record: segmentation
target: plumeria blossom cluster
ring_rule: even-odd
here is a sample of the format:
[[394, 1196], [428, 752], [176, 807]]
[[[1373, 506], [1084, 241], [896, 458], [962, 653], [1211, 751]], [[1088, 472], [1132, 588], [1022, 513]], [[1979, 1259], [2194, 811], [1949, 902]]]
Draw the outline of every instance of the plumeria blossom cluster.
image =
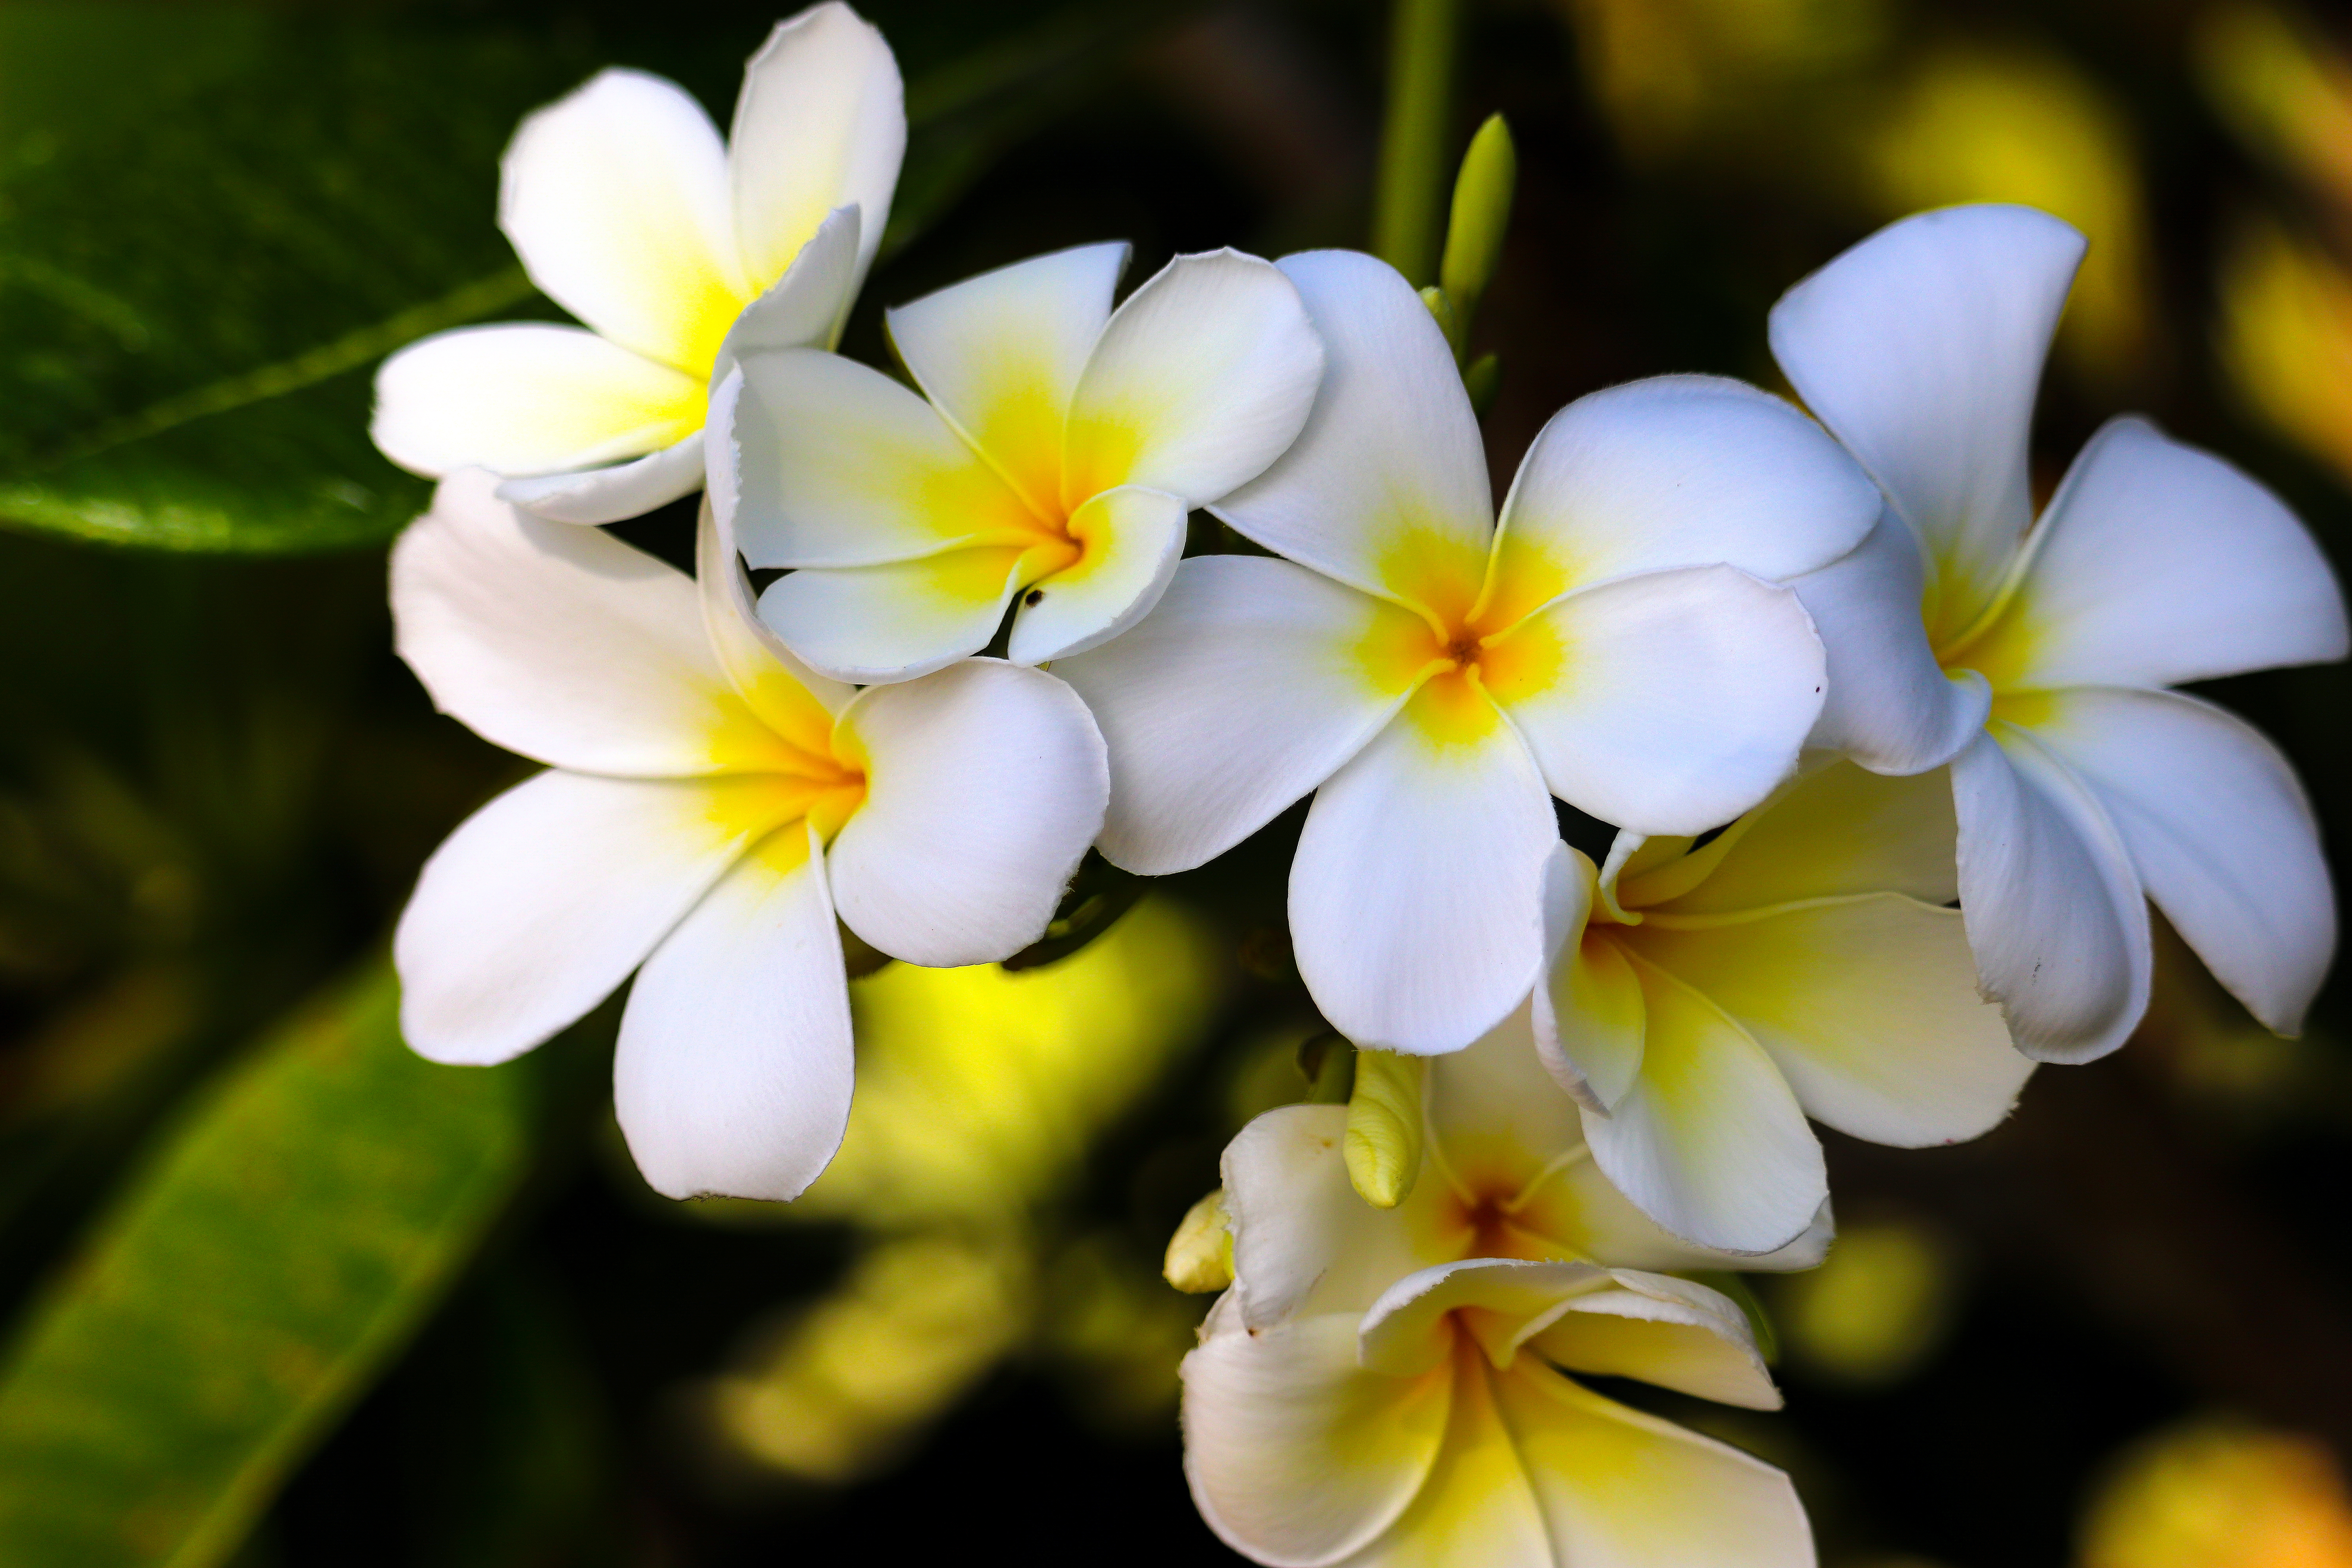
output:
[[[853, 1092], [850, 953], [940, 966], [1002, 961], [1041, 938], [1087, 853], [1142, 877], [1201, 867], [1307, 800], [1287, 891], [1298, 973], [1335, 1035], [1309, 1100], [1252, 1121], [1170, 1250], [1171, 1281], [1220, 1293], [1184, 1369], [1187, 1467], [1203, 1517], [1239, 1552], [1267, 1564], [1803, 1564], [1811, 1536], [1785, 1476], [1579, 1383], [1622, 1376], [1752, 1409], [1780, 1402], [1748, 1316], [1717, 1270], [1811, 1268], [1833, 1229], [1817, 1123], [1894, 1146], [1970, 1139], [2002, 1120], [2036, 1062], [2085, 1061], [2120, 1045], [2148, 1003], [2150, 900], [2258, 1019], [2296, 1029], [2334, 952], [2333, 900], [2309, 805], [2276, 748], [2181, 683], [2345, 655], [2343, 600], [2310, 536], [2259, 483], [2129, 416], [2097, 434], [2035, 518], [2028, 458], [2035, 385], [2084, 243], [2065, 224], [2018, 206], [1955, 207], [1895, 223], [1791, 289], [1769, 317], [1771, 345], [1805, 408], [1736, 380], [1670, 374], [1590, 394], [1543, 427], [1497, 505], [1456, 352], [1463, 308], [1358, 252], [1181, 255], [1121, 299], [1122, 244], [1024, 259], [887, 311], [898, 376], [834, 352], [884, 231], [905, 135], [898, 74], [877, 32], [836, 3], [785, 21], [749, 65], [730, 141], [674, 86], [615, 70], [524, 121], [506, 159], [499, 216], [535, 282], [586, 324], [472, 327], [413, 344], [382, 369], [374, 435], [389, 457], [443, 481], [392, 563], [399, 648], [443, 710], [546, 769], [481, 808], [430, 859], [395, 939], [409, 1042], [434, 1060], [489, 1064], [542, 1043], [627, 980], [614, 1093], [629, 1149], [660, 1192], [792, 1198], [839, 1144]], [[705, 490], [690, 575], [594, 528]], [[1600, 861], [1565, 840], [1575, 813], [1617, 829]]]

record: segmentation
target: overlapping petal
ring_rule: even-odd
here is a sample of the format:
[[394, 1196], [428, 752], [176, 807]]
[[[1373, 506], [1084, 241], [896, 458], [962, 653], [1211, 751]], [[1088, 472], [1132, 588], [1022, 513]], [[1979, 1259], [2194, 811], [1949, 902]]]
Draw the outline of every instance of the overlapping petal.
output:
[[1585, 1115], [1584, 1131], [1601, 1171], [1641, 1209], [1670, 1232], [1706, 1247], [1742, 1254], [1764, 1254], [1787, 1245], [1805, 1231], [1828, 1195], [1822, 1152], [1798, 1101], [1769, 1056], [1709, 998], [1635, 955], [1647, 1014], [1642, 1073], [1607, 1116]]
[[1576, 587], [1643, 572], [1723, 563], [1770, 580], [1809, 572], [1845, 554], [1863, 539], [1881, 508], [1877, 489], [1825, 432], [1789, 404], [1740, 382], [1711, 376], [1669, 374], [1587, 395], [1557, 414], [1531, 444], [1503, 509], [1495, 571], [1500, 592], [1510, 601], [1499, 617], [1504, 624]]
[[1677, 917], [1727, 914], [1813, 900], [1894, 891], [1935, 906], [1951, 902], [1958, 894], [1953, 860], [1956, 826], [1950, 784], [1937, 773], [1887, 779], [1845, 763], [1809, 770], [1769, 801], [1693, 853], [1636, 857], [1619, 874], [1613, 893], [1623, 906], [1636, 910], [1668, 905]]
[[1124, 485], [1092, 497], [1072, 513], [1067, 530], [1083, 552], [1078, 560], [1024, 594], [1015, 614], [1007, 653], [1016, 663], [1033, 665], [1073, 656], [1107, 643], [1141, 621], [1160, 601], [1177, 573], [1187, 538], [1188, 510], [1182, 499], [1160, 490]]
[[1652, 1568], [1658, 1564], [1708, 1564], [1712, 1568], [1811, 1568], [1816, 1557], [1804, 1512], [1786, 1475], [1735, 1448], [1610, 1401], [1525, 1358], [1511, 1372], [1494, 1380], [1500, 1414], [1517, 1444], [1556, 1563], [1580, 1568]]
[[929, 402], [873, 368], [835, 355], [804, 349], [746, 355], [740, 387], [713, 400], [712, 436], [730, 442], [726, 490], [714, 493], [714, 502], [729, 518], [744, 555], [757, 568], [856, 567], [914, 560], [973, 544], [1026, 544], [1036, 533], [1037, 519], [1003, 479], [987, 466]]
[[1950, 765], [1958, 830], [1958, 869], [1962, 910], [1984, 993], [2000, 1002], [2016, 1047], [2037, 1060], [2079, 1063], [2120, 1047], [2147, 1008], [2151, 972], [2150, 935], [2141, 885], [2110, 817], [2081, 780], [2022, 729], [1997, 721], [1994, 730], [1974, 742]]
[[1700, 917], [1687, 924], [1657, 911], [1628, 937], [1644, 957], [1716, 1003], [1767, 1051], [1809, 1115], [1842, 1131], [1884, 1144], [1915, 1147], [1974, 1138], [2006, 1116], [2033, 1064], [2013, 1049], [1998, 1009], [1981, 1000], [1960, 914], [1889, 892], [1786, 904], [1739, 916]]
[[1103, 490], [1124, 485], [1145, 486], [1198, 504], [1215, 500], [1260, 473], [1289, 447], [1306, 421], [1323, 374], [1324, 352], [1292, 282], [1269, 262], [1229, 249], [1176, 258], [1119, 306], [1106, 324], [1072, 395], [1063, 452], [1062, 505], [1073, 508]]
[[899, 681], [932, 673], [980, 649], [992, 638], [1024, 579], [1024, 548], [1013, 545], [965, 548], [918, 559], [874, 566], [793, 571], [772, 583], [758, 600], [758, 614], [799, 657], [834, 679], [860, 683]]
[[1455, 1050], [1487, 1031], [1525, 997], [1544, 957], [1540, 917], [1543, 868], [1559, 831], [1542, 778], [1517, 733], [1474, 691], [1465, 715], [1437, 682], [1420, 690], [1395, 720], [1321, 786], [1301, 834], [1290, 878], [1290, 924], [1298, 968], [1323, 1015], [1358, 1044], [1423, 1055]]
[[1609, 1271], [1610, 1287], [1577, 1295], [1559, 1313], [1521, 1323], [1514, 1332], [1547, 1360], [1569, 1371], [1632, 1378], [1717, 1402], [1755, 1409], [1779, 1409], [1782, 1403], [1745, 1313], [1736, 1302], [1705, 1285], [1664, 1275], [1614, 1268]]
[[2341, 659], [2347, 650], [2343, 596], [2314, 539], [2277, 496], [2219, 458], [2169, 439], [2143, 418], [2113, 419], [2084, 447], [2036, 532], [2029, 562], [2008, 607], [1992, 628], [1948, 657], [1982, 670], [2001, 689], [2049, 689], [2084, 684], [2160, 687], [2271, 667]]
[[1341, 1150], [1348, 1112], [1337, 1105], [1298, 1105], [1276, 1109], [1254, 1119], [1226, 1147], [1221, 1168], [1234, 1247], [1234, 1294], [1242, 1324], [1252, 1331], [1293, 1320], [1339, 1312], [1353, 1322], [1395, 1279], [1448, 1258], [1419, 1211], [1443, 1200], [1442, 1182], [1423, 1180], [1401, 1207], [1382, 1211], [1362, 1201], [1350, 1184]]
[[1212, 1333], [1185, 1358], [1183, 1415], [1187, 1476], [1202, 1515], [1223, 1540], [1259, 1562], [1291, 1568], [1315, 1568], [1339, 1561], [1373, 1541], [1412, 1503], [1448, 1436], [1455, 1381], [1450, 1364], [1414, 1379], [1391, 1377], [1358, 1365], [1355, 1314], [1315, 1315], [1255, 1332], [1239, 1329]]
[[845, 205], [858, 206], [865, 219], [854, 274], [862, 278], [885, 232], [907, 137], [901, 79], [894, 58], [879, 32], [845, 5], [828, 0], [779, 24], [748, 64], [735, 110], [727, 157], [730, 210], [745, 277], [755, 284], [781, 275], [831, 211]]
[[891, 343], [927, 397], [1008, 480], [1041, 517], [1060, 509], [1064, 432], [1072, 395], [1110, 315], [1114, 290], [1130, 253], [1124, 241], [1079, 247], [1030, 258], [963, 280], [887, 313]]
[[1325, 352], [1323, 379], [1305, 426], [1288, 450], [1265, 473], [1211, 509], [1238, 531], [1280, 554], [1366, 592], [1444, 613], [1466, 611], [1475, 597], [1486, 565], [1493, 510], [1478, 430], [1450, 351], [1430, 313], [1402, 278], [1382, 262], [1352, 251], [1318, 251], [1287, 257], [1279, 265], [1297, 287]]
[[706, 467], [702, 429], [698, 426], [692, 436], [634, 461], [600, 468], [508, 479], [498, 487], [497, 497], [553, 521], [595, 525], [637, 516], [690, 494], [703, 485]]
[[941, 966], [999, 961], [1042, 935], [1066, 884], [1101, 826], [1109, 782], [1102, 742], [1085, 705], [1067, 686], [1042, 672], [994, 660], [971, 660], [919, 681], [868, 689], [844, 710], [839, 725], [866, 763], [866, 799], [833, 843], [829, 861], [834, 900], [845, 924], [877, 949], [914, 963]]
[[706, 1194], [782, 1201], [797, 1195], [828, 1163], [846, 1127], [853, 1078], [852, 1036], [843, 959], [815, 834], [796, 821], [738, 861], [646, 960], [635, 981], [621, 1024], [614, 1062], [614, 1112], [639, 1169], [654, 1189], [677, 1199]]
[[1527, 660], [1543, 668], [1519, 684], [1493, 683], [1494, 693], [1526, 736], [1552, 793], [1596, 816], [1639, 832], [1691, 834], [1727, 822], [1767, 795], [1793, 769], [1802, 740], [1820, 711], [1824, 678], [1822, 647], [1795, 595], [1728, 566], [1711, 566], [1656, 572], [1615, 580], [1570, 595], [1507, 636], [1503, 644], [1536, 643]]
[[695, 376], [705, 375], [730, 323], [756, 290], [741, 268], [731, 212], [727, 153], [715, 126], [693, 98], [673, 83], [642, 72], [608, 68], [561, 100], [527, 117], [504, 154], [499, 220], [535, 285], [614, 343]]
[[1770, 340], [1776, 357], [1807, 405], [1868, 468], [1922, 541], [1938, 594], [1929, 619], [1947, 637], [1967, 627], [1993, 601], [2030, 521], [2028, 432], [2047, 347], [2085, 246], [2082, 235], [2054, 217], [2023, 206], [1984, 205], [1929, 211], [1888, 226], [1790, 289], [1770, 313]]
[[2148, 895], [2217, 977], [2265, 1025], [2284, 1034], [2296, 1032], [2332, 959], [2336, 937], [2335, 898], [2311, 807], [2287, 760], [2252, 727], [2211, 705], [2178, 693], [2084, 688], [2057, 695], [2031, 733], [2059, 757], [2104, 805]]
[[491, 476], [469, 470], [443, 482], [431, 510], [404, 533], [394, 552], [391, 576], [396, 647], [441, 708], [500, 746], [556, 765], [615, 775], [675, 776], [791, 766], [795, 758], [748, 709], [713, 657], [692, 580], [612, 537], [530, 517], [493, 498]]
[[425, 338], [389, 357], [378, 374], [370, 437], [390, 459], [413, 472], [436, 479], [468, 466], [483, 466], [505, 475], [554, 475], [668, 449], [701, 429], [706, 393], [698, 378], [576, 327], [530, 323], [462, 328]]
[[1824, 706], [1807, 745], [1842, 752], [1876, 773], [1900, 775], [1916, 773], [1948, 763], [1980, 730], [1990, 709], [1990, 689], [1983, 676], [1965, 670], [1948, 675], [1930, 649], [1919, 612], [1925, 586], [1917, 543], [1908, 525], [1889, 512], [1847, 556], [1790, 581], [1824, 645], [1829, 682]]
[[1346, 1561], [1345, 1568], [1447, 1568], [1462, 1563], [1545, 1564], [1556, 1562], [1514, 1432], [1496, 1409], [1496, 1385], [1501, 1381], [1467, 1341], [1457, 1340], [1449, 1364], [1454, 1387], [1444, 1440], [1412, 1507], [1377, 1542]]
[[496, 798], [461, 824], [427, 861], [394, 936], [394, 961], [403, 984], [403, 1036], [418, 1053], [438, 1061], [475, 1065], [500, 1062], [532, 1047], [582, 1016], [619, 984], [758, 836], [774, 826], [791, 809], [762, 780], [662, 781], [604, 778], [557, 770], [540, 774]]
[[1381, 678], [1363, 652], [1419, 631], [1419, 619], [1286, 562], [1220, 554], [1183, 561], [1153, 613], [1116, 640], [1054, 667], [1092, 708], [1109, 748], [1113, 795], [1100, 848], [1114, 864], [1149, 875], [1187, 869], [1227, 850], [1318, 785], [1358, 752], [1405, 700], [1413, 670]]

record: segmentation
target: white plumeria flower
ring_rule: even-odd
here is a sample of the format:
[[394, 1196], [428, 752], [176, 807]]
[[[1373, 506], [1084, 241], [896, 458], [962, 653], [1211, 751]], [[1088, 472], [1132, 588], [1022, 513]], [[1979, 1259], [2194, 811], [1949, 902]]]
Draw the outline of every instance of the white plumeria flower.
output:
[[1822, 701], [1822, 649], [1793, 593], [1769, 581], [1812, 570], [1853, 548], [1879, 510], [1875, 489], [1826, 435], [1789, 405], [1737, 382], [1685, 375], [1642, 382], [1586, 396], [1554, 417], [1528, 454], [1497, 526], [1474, 415], [1441, 331], [1403, 278], [1370, 257], [1333, 250], [1286, 259], [1328, 354], [1321, 393], [1298, 442], [1261, 479], [1212, 509], [1236, 530], [1287, 560], [1223, 554], [1185, 560], [1157, 610], [1116, 643], [1055, 666], [1094, 707], [1112, 751], [1114, 796], [1101, 851], [1121, 868], [1153, 875], [1192, 868], [1223, 852], [1310, 791], [1317, 792], [1290, 875], [1289, 920], [1300, 970], [1327, 1018], [1359, 1043], [1423, 1054], [1459, 1049], [1525, 998], [1542, 962], [1538, 889], [1558, 830], [1550, 795], [1637, 832], [1695, 833], [1736, 817], [1786, 776]]
[[1557, 1079], [1583, 1102], [1582, 1129], [1601, 1173], [1651, 1217], [1675, 1234], [1727, 1251], [1766, 1252], [1803, 1233], [1829, 1195], [1822, 1153], [1806, 1117], [1870, 1142], [1915, 1148], [1977, 1137], [2005, 1117], [2033, 1065], [2013, 1049], [1998, 1010], [1979, 997], [1956, 895], [1949, 789], [1935, 773], [1885, 779], [1840, 762], [1811, 773], [1696, 850], [1689, 838], [1621, 835], [1603, 869], [1562, 845], [1547, 895], [1557, 951], [1531, 1010], [1536, 1046]]
[[1129, 247], [1106, 243], [1043, 256], [971, 279], [887, 313], [889, 337], [923, 395], [869, 367], [816, 351], [751, 354], [714, 403], [711, 490], [753, 566], [793, 569], [761, 595], [761, 615], [811, 667], [861, 682], [909, 679], [986, 647], [1018, 598], [1008, 653], [1016, 663], [1036, 664], [1104, 643], [1147, 614], [1168, 586], [1184, 546], [1187, 513], [1259, 475], [1296, 437], [1314, 398], [1324, 356], [1293, 287], [1270, 263], [1229, 250], [1179, 258], [1112, 310]]
[[[1780, 1403], [1740, 1309], [1712, 1289], [1647, 1269], [1722, 1267], [1722, 1259], [1665, 1238], [1598, 1179], [1578, 1139], [1573, 1108], [1527, 1047], [1498, 1036], [1427, 1065], [1427, 1163], [1412, 1192], [1397, 1209], [1373, 1209], [1352, 1191], [1341, 1150], [1347, 1111], [1340, 1106], [1293, 1106], [1261, 1116], [1237, 1137], [1223, 1159], [1234, 1278], [1183, 1365], [1186, 1468], [1201, 1512], [1224, 1542], [1258, 1562], [1291, 1568], [1473, 1563], [1496, 1568], [1551, 1568], [1552, 1563], [1719, 1564], [1811, 1568], [1810, 1531], [1785, 1476], [1736, 1450], [1599, 1397], [1560, 1370], [1641, 1379], [1730, 1404], [1770, 1409]], [[1821, 1258], [1827, 1226], [1764, 1266], [1806, 1268]]]
[[709, 389], [744, 351], [834, 342], [883, 235], [906, 141], [902, 83], [887, 43], [849, 7], [832, 0], [781, 23], [748, 65], [727, 144], [696, 100], [670, 81], [637, 71], [612, 69], [524, 121], [503, 158], [499, 220], [535, 285], [593, 330], [538, 323], [469, 327], [431, 336], [390, 357], [378, 374], [373, 438], [395, 464], [432, 478], [478, 466], [507, 479], [499, 494], [545, 516], [584, 524], [619, 521], [689, 494], [703, 483], [702, 441]]
[[1982, 205], [1924, 213], [1883, 229], [1789, 291], [1770, 318], [1774, 352], [1800, 395], [1881, 483], [1894, 515], [1852, 559], [1798, 585], [1831, 650], [1832, 703], [1818, 738], [1889, 773], [1951, 763], [1960, 901], [1984, 992], [2002, 1004], [2018, 1047], [2041, 1060], [2084, 1061], [2119, 1046], [2147, 1005], [2151, 949], [2145, 894], [2255, 1017], [2283, 1034], [2296, 1031], [2335, 948], [2334, 900], [2312, 813], [2291, 767], [2272, 743], [2236, 717], [2168, 687], [2253, 669], [2342, 658], [2347, 648], [2344, 603], [2328, 566], [2303, 526], [2270, 491], [2216, 457], [2174, 441], [2135, 416], [2110, 421], [2079, 456], [2036, 524], [2029, 491], [2029, 433], [2043, 359], [2085, 242], [2067, 225], [2029, 207]]
[[532, 1047], [581, 1016], [635, 970], [614, 1065], [617, 1118], [646, 1179], [664, 1194], [791, 1198], [820, 1173], [841, 1139], [852, 1093], [852, 1040], [838, 921], [881, 952], [934, 967], [1000, 960], [1039, 937], [1101, 819], [1108, 781], [1101, 741], [1081, 701], [1052, 676], [993, 660], [972, 660], [902, 687], [857, 691], [806, 671], [757, 626], [730, 549], [706, 507], [697, 581], [604, 533], [540, 520], [496, 499], [492, 475], [454, 475], [394, 551], [392, 591], [399, 650], [441, 708], [496, 743], [551, 765], [464, 822], [426, 864], [394, 938], [405, 1038], [424, 1057], [456, 1064], [495, 1064]]

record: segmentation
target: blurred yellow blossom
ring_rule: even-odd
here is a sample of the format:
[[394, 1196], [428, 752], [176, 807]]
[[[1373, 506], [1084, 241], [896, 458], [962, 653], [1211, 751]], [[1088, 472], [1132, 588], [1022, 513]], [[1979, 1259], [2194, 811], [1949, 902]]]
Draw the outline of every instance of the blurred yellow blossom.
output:
[[2314, 1437], [2209, 1419], [2163, 1432], [2127, 1449], [2085, 1511], [2081, 1538], [2080, 1568], [2345, 1568], [2352, 1563], [2352, 1505], [2342, 1476], [2326, 1447]]
[[2273, 221], [2256, 219], [2246, 224], [2223, 268], [2221, 282], [2220, 353], [2242, 399], [2280, 431], [2352, 477], [2352, 279], [2330, 255], [2316, 246], [2291, 236]]
[[1843, 1226], [1822, 1268], [1774, 1279], [1772, 1301], [1781, 1339], [1791, 1355], [1815, 1373], [1853, 1386], [1884, 1386], [1899, 1382], [1920, 1367], [1942, 1345], [1955, 1317], [1957, 1270], [1949, 1246], [1936, 1233], [1906, 1219]]
[[2091, 241], [2057, 341], [2080, 371], [2112, 384], [2137, 367], [2144, 347], [2148, 243], [2136, 153], [2117, 109], [2093, 81], [2059, 57], [2036, 51], [1990, 51], [1956, 48], [1935, 53], [1900, 91], [1865, 154], [1866, 174], [1881, 211], [1891, 214], [1969, 202], [2009, 202], [2038, 207], [2078, 227]]

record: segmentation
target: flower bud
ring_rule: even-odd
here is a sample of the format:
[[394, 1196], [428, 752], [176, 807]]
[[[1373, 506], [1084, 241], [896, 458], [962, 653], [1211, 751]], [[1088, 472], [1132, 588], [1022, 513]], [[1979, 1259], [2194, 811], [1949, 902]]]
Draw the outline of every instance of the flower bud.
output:
[[1355, 1191], [1375, 1207], [1393, 1208], [1411, 1193], [1422, 1159], [1422, 1108], [1423, 1058], [1391, 1052], [1359, 1049], [1343, 1144], [1346, 1167]]
[[1210, 1293], [1226, 1289], [1233, 1281], [1233, 1244], [1222, 1187], [1195, 1203], [1183, 1217], [1166, 1251], [1162, 1273], [1171, 1285], [1186, 1293]]
[[1463, 334], [1496, 268], [1509, 217], [1516, 179], [1516, 149], [1504, 118], [1499, 113], [1490, 116], [1475, 135], [1462, 163], [1453, 196], [1447, 234], [1440, 272], [1440, 284], [1452, 302]]

